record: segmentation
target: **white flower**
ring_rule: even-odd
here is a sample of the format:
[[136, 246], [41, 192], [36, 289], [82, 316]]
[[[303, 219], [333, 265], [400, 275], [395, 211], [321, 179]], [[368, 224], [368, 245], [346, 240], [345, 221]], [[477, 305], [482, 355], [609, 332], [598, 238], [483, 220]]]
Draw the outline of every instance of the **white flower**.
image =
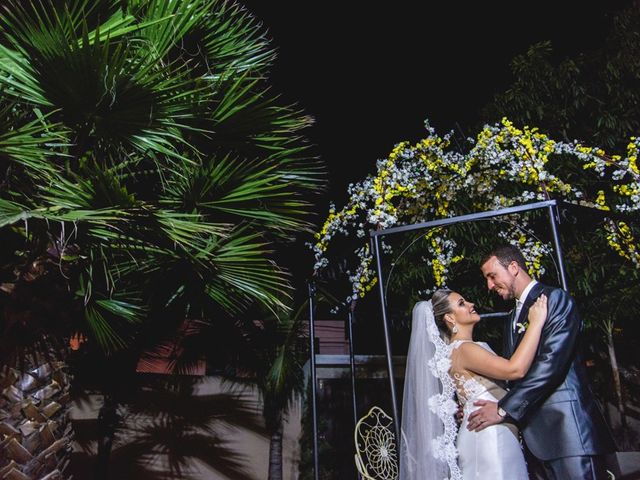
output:
[[447, 374], [451, 367], [451, 361], [449, 357], [443, 357], [438, 359], [437, 359], [434, 366], [437, 372], [441, 374]]
[[428, 406], [431, 412], [435, 414], [437, 412], [441, 399], [441, 395], [437, 394], [432, 396], [428, 399]]
[[448, 399], [443, 402], [442, 407], [443, 413], [446, 415], [453, 415], [457, 412], [458, 408], [458, 404], [455, 400], [451, 399]]

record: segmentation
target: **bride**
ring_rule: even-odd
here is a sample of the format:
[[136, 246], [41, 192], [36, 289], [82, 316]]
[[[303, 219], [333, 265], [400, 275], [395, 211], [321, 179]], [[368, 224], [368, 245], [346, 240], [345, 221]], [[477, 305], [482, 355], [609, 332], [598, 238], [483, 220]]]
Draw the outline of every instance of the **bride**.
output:
[[[473, 328], [480, 319], [472, 303], [468, 302], [459, 293], [442, 289], [435, 292], [431, 300], [417, 303], [413, 309], [412, 330], [406, 367], [401, 434], [400, 461], [400, 480], [441, 480], [446, 478], [469, 480], [528, 480], [526, 466], [515, 425], [507, 423], [496, 424], [478, 432], [466, 429], [468, 416], [475, 409], [474, 402], [481, 400], [498, 401], [506, 393], [494, 380], [518, 380], [526, 374], [534, 359], [547, 313], [547, 298], [541, 295], [529, 311], [525, 335], [511, 358], [507, 360], [495, 354], [486, 343], [473, 341]], [[463, 407], [462, 423], [458, 435], [455, 417], [458, 406], [454, 399], [454, 393]]]

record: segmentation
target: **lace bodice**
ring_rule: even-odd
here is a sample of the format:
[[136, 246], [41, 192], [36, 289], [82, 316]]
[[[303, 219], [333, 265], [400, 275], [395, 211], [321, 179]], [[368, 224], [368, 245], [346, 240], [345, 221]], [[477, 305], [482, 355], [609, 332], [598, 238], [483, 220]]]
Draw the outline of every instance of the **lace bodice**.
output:
[[[456, 355], [457, 349], [467, 340], [458, 340], [450, 343], [450, 350], [451, 366], [449, 373], [454, 382], [459, 402], [467, 409], [472, 407], [475, 400], [482, 399], [497, 401], [505, 395], [505, 391], [496, 382], [496, 381], [457, 366]], [[472, 342], [490, 352], [495, 354], [486, 342]]]

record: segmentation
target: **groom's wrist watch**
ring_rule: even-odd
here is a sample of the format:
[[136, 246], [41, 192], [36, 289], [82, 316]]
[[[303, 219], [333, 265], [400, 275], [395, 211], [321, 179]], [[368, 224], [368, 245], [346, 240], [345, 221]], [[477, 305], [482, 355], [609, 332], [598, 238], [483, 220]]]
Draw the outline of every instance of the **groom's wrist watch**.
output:
[[507, 413], [502, 407], [498, 406], [497, 412], [499, 416], [503, 418], [504, 419], [506, 417]]

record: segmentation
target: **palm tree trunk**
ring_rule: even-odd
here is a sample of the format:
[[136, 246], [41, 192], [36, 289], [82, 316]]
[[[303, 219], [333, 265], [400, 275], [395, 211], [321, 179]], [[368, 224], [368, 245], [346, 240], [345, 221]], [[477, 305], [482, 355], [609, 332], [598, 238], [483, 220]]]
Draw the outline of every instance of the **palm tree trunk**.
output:
[[69, 383], [69, 375], [65, 372], [66, 364], [60, 361], [39, 363], [34, 358], [23, 372], [6, 366], [0, 368], [0, 388], [6, 401], [3, 409], [7, 414], [0, 423], [0, 434], [4, 439], [0, 444], [0, 478], [12, 478], [29, 479], [54, 478], [62, 480], [69, 477], [64, 473], [69, 463], [69, 456], [71, 449], [72, 431], [68, 416], [70, 406]]
[[280, 421], [277, 428], [271, 433], [270, 441], [269, 464], [269, 473], [268, 480], [282, 480], [283, 476], [282, 442], [283, 438], [283, 422]]

